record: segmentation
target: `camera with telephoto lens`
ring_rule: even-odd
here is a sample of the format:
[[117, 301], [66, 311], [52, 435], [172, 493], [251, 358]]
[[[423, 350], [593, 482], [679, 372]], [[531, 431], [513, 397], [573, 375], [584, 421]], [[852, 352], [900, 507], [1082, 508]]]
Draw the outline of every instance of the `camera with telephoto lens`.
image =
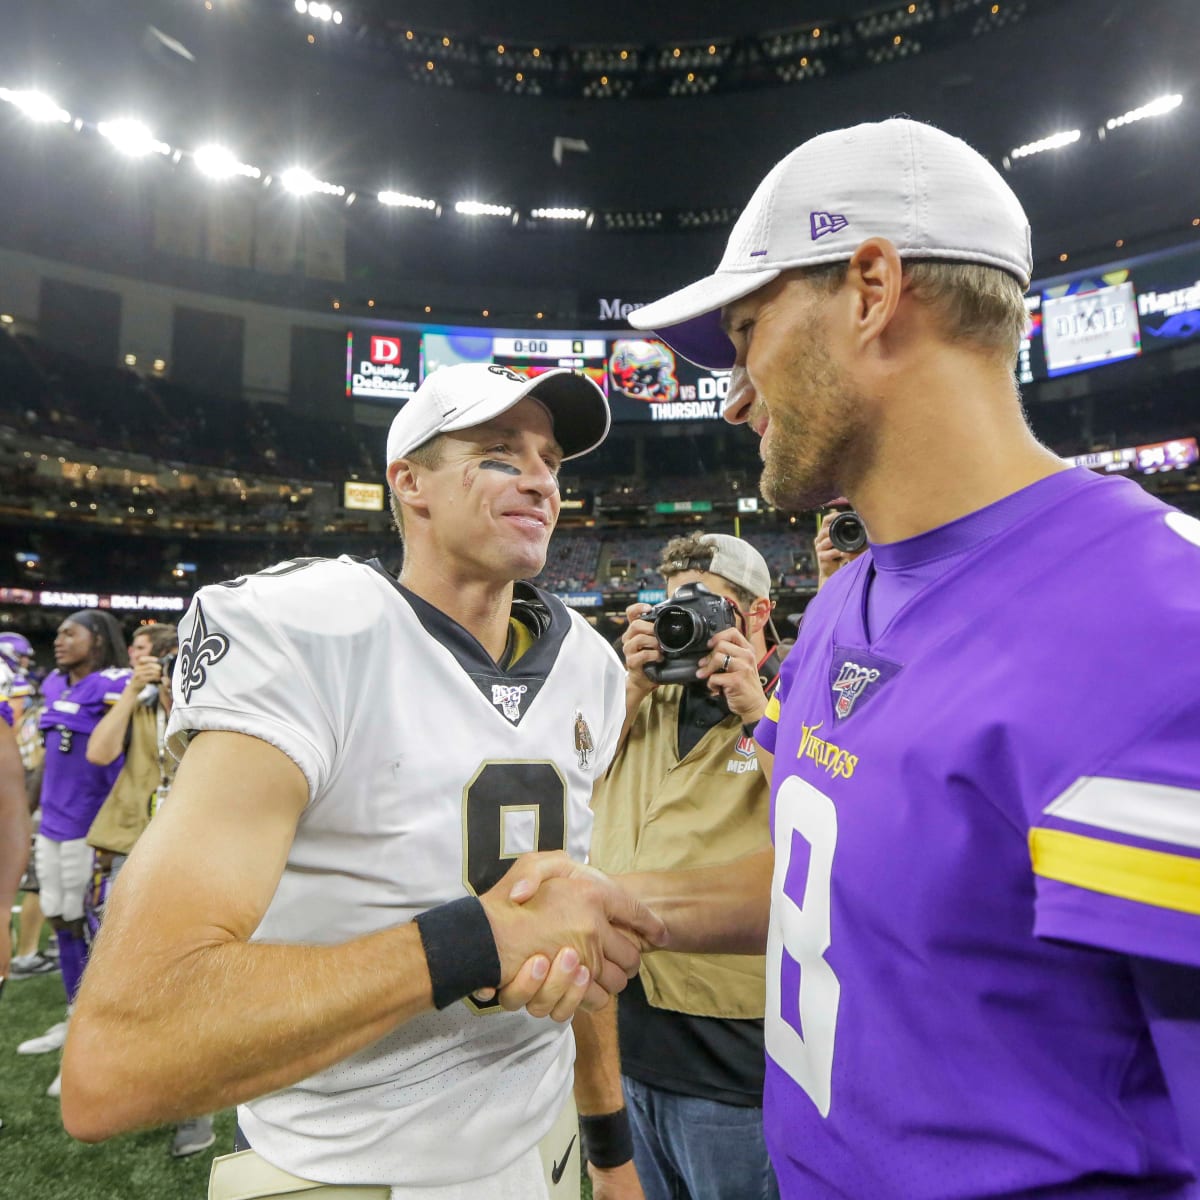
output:
[[853, 511], [844, 511], [839, 513], [829, 525], [828, 534], [834, 547], [844, 553], [852, 553], [860, 550], [867, 544], [867, 532], [859, 515]]
[[700, 660], [708, 653], [708, 641], [719, 632], [734, 626], [736, 609], [730, 600], [715, 594], [701, 583], [688, 583], [680, 586], [671, 598], [655, 606], [642, 619], [651, 621], [664, 661], [645, 664], [644, 672], [653, 683], [687, 683], [696, 680]]

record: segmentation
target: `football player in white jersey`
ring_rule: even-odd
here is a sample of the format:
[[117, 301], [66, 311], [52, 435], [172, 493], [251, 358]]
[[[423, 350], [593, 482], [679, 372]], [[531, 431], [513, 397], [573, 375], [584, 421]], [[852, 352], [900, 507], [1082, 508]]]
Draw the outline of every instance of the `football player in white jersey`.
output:
[[[306, 1187], [305, 1196], [443, 1200], [545, 1197], [578, 1178], [578, 1157], [569, 1160], [573, 1041], [567, 1026], [479, 999], [519, 975], [562, 980], [561, 1023], [583, 998], [598, 1005], [638, 967], [638, 946], [663, 939], [659, 919], [610, 888], [561, 885], [520, 906], [511, 900], [502, 876], [520, 853], [557, 850], [582, 860], [589, 846], [591, 785], [609, 763], [624, 717], [624, 671], [614, 651], [576, 614], [523, 580], [539, 573], [559, 511], [558, 467], [602, 442], [610, 423], [606, 399], [592, 382], [565, 370], [528, 379], [503, 368], [471, 363], [434, 372], [396, 417], [388, 437], [388, 480], [406, 551], [399, 582], [372, 561], [301, 559], [200, 591], [182, 624], [170, 736], [188, 747], [167, 800], [130, 857], [112, 896], [64, 1053], [63, 1118], [70, 1133], [89, 1141], [238, 1104], [243, 1152], [216, 1161], [210, 1195], [253, 1197]], [[558, 1119], [564, 1130], [558, 1149], [537, 1149]]]

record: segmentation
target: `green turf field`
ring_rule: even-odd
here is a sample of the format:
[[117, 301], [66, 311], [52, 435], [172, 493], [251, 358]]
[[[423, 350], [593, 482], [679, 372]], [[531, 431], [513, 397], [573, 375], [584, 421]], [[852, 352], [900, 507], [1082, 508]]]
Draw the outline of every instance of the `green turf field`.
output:
[[[78, 1143], [62, 1129], [58, 1100], [44, 1094], [57, 1071], [59, 1054], [17, 1055], [14, 1050], [20, 1042], [39, 1035], [63, 1017], [64, 1001], [60, 976], [56, 973], [6, 984], [0, 1000], [0, 1194], [2, 1200], [204, 1200], [210, 1163], [214, 1155], [232, 1152], [234, 1133], [233, 1110], [219, 1114], [215, 1122], [216, 1144], [208, 1150], [179, 1161], [170, 1157], [171, 1128], [123, 1136], [97, 1146]], [[590, 1200], [590, 1187], [584, 1182], [584, 1200]]]
[[75, 1141], [62, 1128], [58, 1099], [44, 1094], [57, 1071], [59, 1054], [16, 1055], [17, 1044], [40, 1034], [63, 1017], [64, 999], [60, 976], [56, 973], [6, 984], [0, 1004], [0, 1195], [8, 1200], [204, 1200], [211, 1157], [232, 1151], [234, 1121], [232, 1111], [221, 1114], [215, 1122], [217, 1141], [211, 1149], [178, 1161], [169, 1155], [172, 1130], [167, 1128], [120, 1137], [99, 1145], [85, 1145]]

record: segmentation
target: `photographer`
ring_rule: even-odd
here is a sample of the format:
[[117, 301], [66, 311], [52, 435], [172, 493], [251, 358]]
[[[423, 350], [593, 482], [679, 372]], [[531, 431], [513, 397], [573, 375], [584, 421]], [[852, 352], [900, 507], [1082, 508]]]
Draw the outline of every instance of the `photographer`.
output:
[[[632, 605], [622, 647], [627, 668], [626, 730], [610, 771], [596, 791], [591, 863], [611, 872], [688, 868], [717, 863], [769, 846], [769, 780], [760, 766], [750, 731], [765, 712], [781, 661], [765, 639], [772, 609], [768, 564], [751, 545], [733, 536], [704, 534], [672, 539], [663, 550], [660, 566], [670, 598], [664, 606]], [[617, 1040], [627, 1111], [598, 1118], [598, 1155], [585, 1122], [585, 1144], [593, 1168], [614, 1166], [615, 1146], [632, 1138], [632, 1155], [646, 1200], [769, 1200], [778, 1194], [762, 1135], [764, 964], [763, 957], [662, 952], [646, 956], [616, 1008], [576, 1018], [578, 1052], [614, 1059]], [[699, 646], [679, 653], [680, 632], [695, 624]], [[605, 1191], [596, 1195], [637, 1195], [637, 1191]], [[714, 632], [722, 614], [733, 624]], [[713, 594], [691, 596], [697, 583]]]
[[[172, 709], [171, 670], [179, 645], [175, 626], [155, 623], [139, 630], [128, 647], [133, 676], [115, 704], [93, 731], [87, 746], [88, 761], [104, 766], [124, 752], [126, 759], [109, 795], [89, 830], [87, 842], [95, 850], [95, 867], [88, 914], [93, 936], [99, 927], [107, 895], [133, 847], [157, 811], [169, 789], [178, 762], [165, 746], [167, 720]], [[171, 1149], [172, 1157], [181, 1158], [206, 1150], [215, 1140], [211, 1115], [176, 1124]]]
[[176, 762], [165, 750], [165, 727], [171, 710], [170, 667], [179, 642], [173, 625], [157, 624], [141, 628], [132, 640], [129, 653], [133, 673], [125, 689], [89, 737], [86, 754], [89, 763], [106, 766], [125, 753], [124, 765], [89, 831], [88, 843], [97, 851], [98, 865], [114, 880], [157, 807], [155, 801], [168, 785]]
[[818, 589], [819, 591], [838, 569], [857, 558], [867, 547], [866, 530], [857, 514], [853, 512], [848, 500], [840, 498], [829, 503], [828, 510], [821, 520], [814, 542], [814, 550], [818, 567]]

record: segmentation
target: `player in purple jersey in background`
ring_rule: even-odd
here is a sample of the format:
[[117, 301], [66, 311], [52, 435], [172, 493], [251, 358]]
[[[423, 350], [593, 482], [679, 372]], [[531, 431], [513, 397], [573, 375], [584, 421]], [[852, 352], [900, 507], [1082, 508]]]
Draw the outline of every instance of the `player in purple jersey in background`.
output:
[[0, 633], [0, 659], [10, 668], [13, 677], [8, 689], [8, 699], [15, 721], [19, 722], [30, 697], [36, 693], [36, 685], [30, 677], [33, 655], [33, 647], [24, 635], [14, 632]]
[[5, 916], [0, 922], [0, 994], [10, 971], [12, 952], [11, 922], [9, 916], [28, 858], [30, 829], [24, 782], [24, 772], [12, 725], [12, 710], [5, 698], [0, 703], [0, 910]]
[[[46, 704], [38, 723], [46, 746], [41, 797], [42, 818], [35, 846], [42, 912], [54, 928], [59, 947], [63, 982], [69, 1011], [86, 963], [88, 947], [84, 926], [84, 895], [91, 876], [92, 852], [85, 839], [89, 828], [121, 768], [122, 758], [103, 768], [87, 762], [86, 751], [89, 735], [122, 691], [130, 673], [119, 666], [127, 657], [121, 626], [109, 613], [85, 609], [63, 620], [54, 642], [56, 668], [42, 686]], [[34, 1053], [55, 1049], [65, 1042], [65, 1023], [59, 1023], [43, 1037], [22, 1045], [19, 1052]], [[57, 1094], [58, 1078], [51, 1084], [51, 1094]]]
[[[34, 807], [39, 786], [30, 758], [36, 753], [40, 772], [40, 734], [36, 729], [37, 712], [40, 701], [34, 670], [34, 650], [27, 637], [18, 631], [0, 632], [0, 661], [13, 673], [8, 688], [8, 707], [13, 719], [11, 723], [24, 767], [27, 784]], [[29, 854], [26, 873], [18, 890], [23, 893], [17, 924], [18, 932], [13, 948], [9, 977], [16, 981], [57, 970], [57, 959], [40, 951], [40, 936], [44, 923], [40, 907], [36, 873]], [[31, 828], [30, 844], [36, 830]]]
[[12, 710], [6, 692], [9, 680], [0, 680], [4, 687], [0, 692], [0, 912], [5, 916], [0, 922], [0, 988], [9, 973], [12, 952], [10, 911], [28, 858], [29, 834], [29, 818], [24, 785], [24, 773], [13, 730]]
[[[842, 493], [867, 525], [872, 549], [834, 575], [811, 605], [756, 740], [773, 756], [774, 853], [703, 871], [622, 878], [668, 924], [671, 950], [752, 949], [768, 934], [765, 1127], [784, 1197], [907, 1200], [997, 1197], [1197, 1198], [1200, 1151], [1200, 655], [1200, 524], [1129, 483], [1070, 468], [1032, 438], [1013, 381], [1032, 261], [1026, 214], [998, 172], [960, 140], [906, 119], [832, 132], [805, 143], [770, 172], [737, 222], [718, 272], [630, 317], [703, 366], [744, 367], [746, 380], [726, 415], [760, 437], [765, 498], [787, 511], [809, 510]], [[532, 988], [511, 987], [503, 1001], [518, 1004]], [[554, 867], [529, 863], [531, 883]]]

